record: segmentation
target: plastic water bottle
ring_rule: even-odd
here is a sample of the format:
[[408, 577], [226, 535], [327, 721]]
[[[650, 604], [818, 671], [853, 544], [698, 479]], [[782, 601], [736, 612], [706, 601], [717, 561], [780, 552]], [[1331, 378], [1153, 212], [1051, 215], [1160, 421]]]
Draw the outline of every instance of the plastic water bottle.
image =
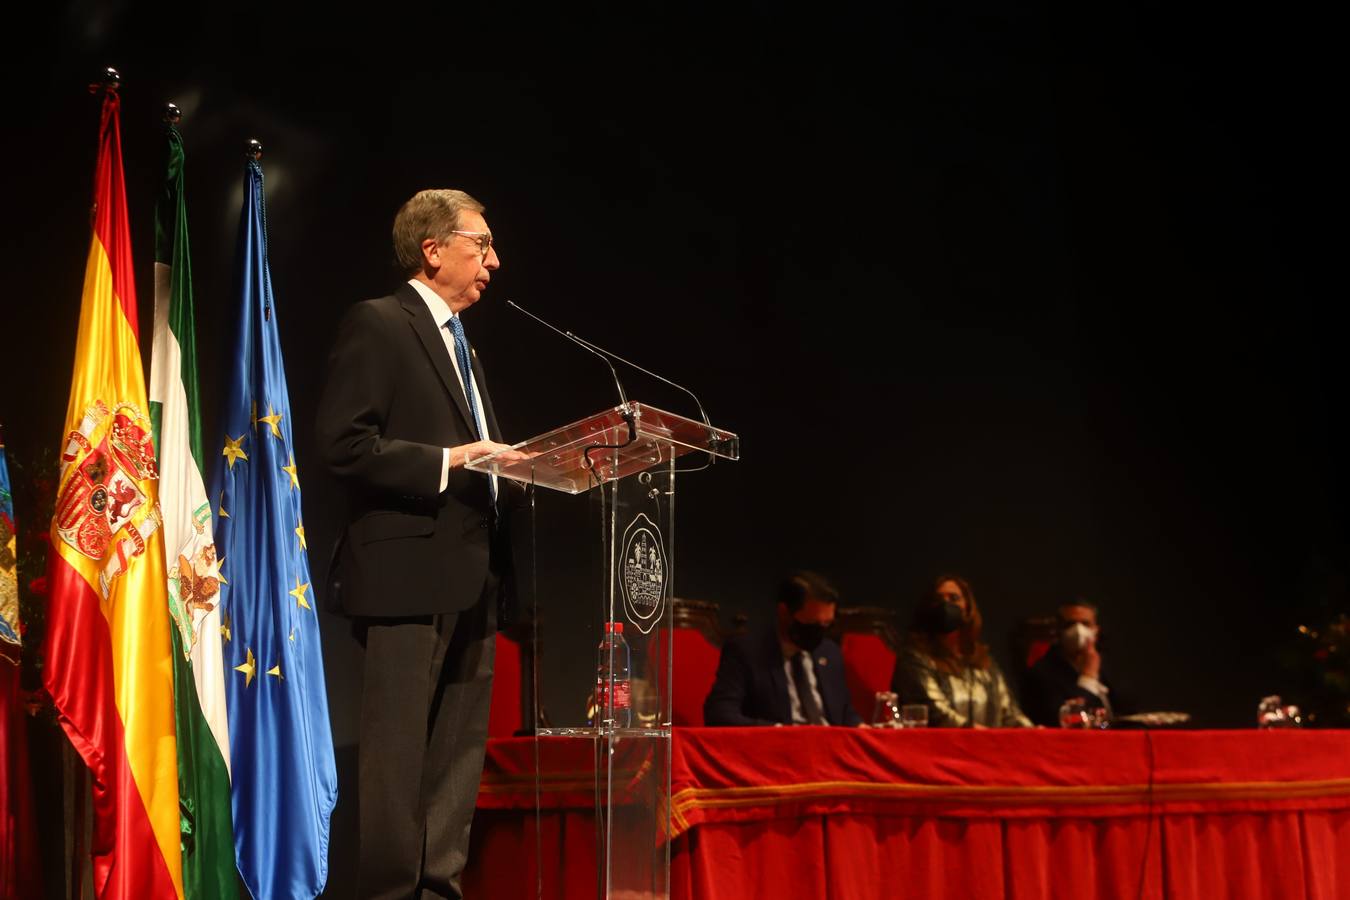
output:
[[[601, 724], [612, 722], [614, 727], [623, 728], [630, 727], [632, 721], [631, 698], [631, 661], [630, 648], [623, 636], [623, 624], [619, 622], [606, 622], [604, 628], [604, 636], [599, 646], [595, 697], [596, 717]], [[612, 706], [609, 690], [612, 663]]]

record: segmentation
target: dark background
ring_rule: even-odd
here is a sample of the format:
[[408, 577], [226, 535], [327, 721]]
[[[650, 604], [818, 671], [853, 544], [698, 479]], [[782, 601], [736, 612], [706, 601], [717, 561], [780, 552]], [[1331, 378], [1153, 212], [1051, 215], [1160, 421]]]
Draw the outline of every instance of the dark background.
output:
[[[146, 354], [151, 326], [152, 199], [159, 167], [158, 109], [168, 99], [183, 107], [207, 448], [219, 443], [215, 417], [230, 343], [232, 262], [247, 137], [263, 140], [273, 278], [287, 363], [315, 581], [321, 583], [338, 508], [312, 443], [312, 418], [327, 348], [343, 307], [396, 285], [388, 234], [397, 205], [424, 186], [460, 186], [484, 201], [504, 266], [465, 322], [487, 368], [506, 437], [516, 441], [611, 404], [612, 387], [598, 362], [507, 309], [506, 298], [692, 387], [716, 423], [741, 434], [743, 459], [683, 480], [677, 593], [765, 620], [775, 580], [789, 567], [812, 567], [835, 579], [847, 603], [909, 608], [933, 575], [950, 568], [971, 579], [987, 619], [986, 636], [1005, 663], [1013, 623], [1077, 594], [1101, 603], [1107, 668], [1150, 708], [1189, 710], [1201, 726], [1250, 726], [1260, 696], [1304, 687], [1278, 657], [1297, 625], [1347, 607], [1346, 441], [1340, 331], [1329, 274], [1340, 170], [1332, 164], [1332, 57], [1317, 23], [1147, 5], [1086, 12], [1067, 4], [896, 6], [883, 18], [837, 5], [789, 18], [761, 6], [704, 13], [651, 6], [648, 20], [538, 18], [519, 10], [375, 7], [228, 17], [88, 1], [48, 6], [8, 33], [5, 374], [0, 410], [12, 459], [57, 443], [65, 409], [85, 254], [98, 105], [84, 87], [103, 64], [122, 70], [124, 145]], [[342, 621], [324, 621], [335, 739], [342, 751], [354, 744], [358, 670]], [[630, 394], [690, 414], [687, 399], [634, 375]]]

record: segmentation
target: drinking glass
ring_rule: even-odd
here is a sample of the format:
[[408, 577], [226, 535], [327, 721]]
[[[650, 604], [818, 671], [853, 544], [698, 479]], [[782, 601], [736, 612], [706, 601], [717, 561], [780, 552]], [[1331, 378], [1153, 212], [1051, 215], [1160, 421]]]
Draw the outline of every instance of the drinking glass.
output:
[[905, 704], [900, 707], [900, 722], [902, 728], [911, 728], [926, 727], [928, 723], [928, 708], [926, 704]]
[[1060, 707], [1058, 716], [1060, 727], [1065, 728], [1090, 728], [1093, 724], [1093, 717], [1085, 699], [1081, 697], [1073, 697], [1065, 701]]
[[874, 708], [871, 721], [872, 727], [885, 728], [896, 728], [901, 726], [897, 694], [889, 691], [880, 691], [875, 694]]

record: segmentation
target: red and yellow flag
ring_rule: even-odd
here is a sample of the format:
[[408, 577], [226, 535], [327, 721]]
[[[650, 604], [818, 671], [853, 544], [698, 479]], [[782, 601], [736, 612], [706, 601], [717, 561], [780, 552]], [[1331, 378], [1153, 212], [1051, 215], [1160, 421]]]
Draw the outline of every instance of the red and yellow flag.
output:
[[138, 343], [137, 313], [120, 145], [119, 97], [110, 89], [104, 95], [95, 183], [93, 230], [85, 278], [58, 493], [51, 532], [48, 627], [44, 679], [68, 735], [91, 770], [94, 784], [94, 882], [99, 898], [182, 898], [182, 888], [170, 623], [152, 428]]

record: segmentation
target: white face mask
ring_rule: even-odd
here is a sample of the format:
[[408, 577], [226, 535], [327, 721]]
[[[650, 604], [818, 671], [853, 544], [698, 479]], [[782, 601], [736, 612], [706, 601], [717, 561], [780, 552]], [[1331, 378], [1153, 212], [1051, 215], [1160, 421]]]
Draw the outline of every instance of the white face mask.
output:
[[1062, 630], [1062, 639], [1065, 649], [1071, 652], [1079, 652], [1095, 642], [1095, 633], [1093, 629], [1082, 623], [1076, 623]]

